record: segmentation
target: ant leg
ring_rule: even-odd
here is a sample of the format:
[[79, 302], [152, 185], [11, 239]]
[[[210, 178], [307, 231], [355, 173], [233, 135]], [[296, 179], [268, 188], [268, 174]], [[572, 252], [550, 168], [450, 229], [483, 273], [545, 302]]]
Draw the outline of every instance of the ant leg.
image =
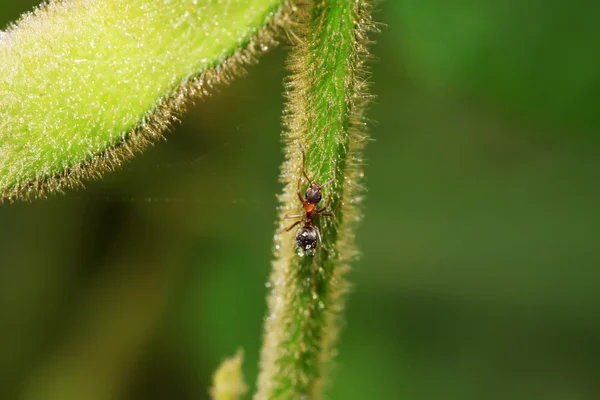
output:
[[329, 252], [323, 243], [322, 237], [319, 228], [316, 226], [314, 226], [315, 230], [317, 234], [318, 239], [321, 249], [327, 254], [329, 254]]
[[289, 232], [291, 230], [296, 226], [302, 222], [303, 221], [298, 221], [296, 222], [286, 229], [285, 228], [285, 232]]
[[321, 187], [328, 185], [332, 183], [336, 180], [336, 176], [338, 163], [339, 162], [335, 161], [334, 166], [333, 175], [332, 179], [328, 181], [321, 185]]
[[298, 198], [299, 198], [301, 203], [304, 203], [304, 198], [301, 193], [300, 188], [301, 190], [301, 186], [302, 178], [299, 178], [297, 188], [297, 192]]
[[284, 219], [292, 219], [299, 218], [304, 216], [304, 214], [297, 214], [289, 215], [289, 214], [284, 216]]
[[310, 179], [306, 173], [305, 165], [306, 163], [306, 151], [302, 143], [300, 143], [300, 147], [302, 152], [302, 173], [309, 183], [310, 184], [312, 185], [312, 183]]
[[333, 213], [322, 213], [320, 214], [319, 215], [319, 216], [334, 217], [335, 217], [335, 214]]
[[317, 214], [321, 216], [335, 217], [336, 214], [341, 204], [341, 201], [338, 202], [333, 212], [324, 212], [327, 208], [330, 203], [330, 198], [328, 198], [328, 202], [327, 202], [326, 206], [318, 210], [317, 209]]
[[327, 199], [326, 204], [321, 208], [317, 210], [317, 214], [322, 215], [322, 212], [326, 210], [329, 206], [331, 202], [331, 197], [330, 195]]

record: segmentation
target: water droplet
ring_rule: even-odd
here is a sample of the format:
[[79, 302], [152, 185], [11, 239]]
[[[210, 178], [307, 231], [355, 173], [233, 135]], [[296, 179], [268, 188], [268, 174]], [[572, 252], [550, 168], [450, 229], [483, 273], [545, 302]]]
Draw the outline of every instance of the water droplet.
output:
[[265, 285], [266, 288], [270, 288], [271, 286], [271, 282], [266, 282]]

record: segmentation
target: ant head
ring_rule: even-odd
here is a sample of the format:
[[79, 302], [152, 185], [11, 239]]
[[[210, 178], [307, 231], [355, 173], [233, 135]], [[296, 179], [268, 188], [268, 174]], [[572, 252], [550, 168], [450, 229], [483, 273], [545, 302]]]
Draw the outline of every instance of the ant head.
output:
[[322, 194], [321, 185], [320, 185], [316, 183], [311, 183], [306, 192], [306, 200], [311, 203], [316, 204], [320, 202], [322, 198]]

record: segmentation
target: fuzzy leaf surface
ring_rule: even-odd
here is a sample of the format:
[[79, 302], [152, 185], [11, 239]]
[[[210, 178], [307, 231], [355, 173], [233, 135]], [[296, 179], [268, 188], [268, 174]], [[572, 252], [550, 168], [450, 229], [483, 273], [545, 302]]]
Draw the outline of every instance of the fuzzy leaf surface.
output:
[[269, 40], [260, 40], [283, 6], [283, 0], [109, 0], [83, 1], [67, 0], [51, 2], [24, 16], [0, 36], [0, 198], [28, 198], [78, 185], [81, 179], [97, 176], [104, 170], [115, 168], [123, 160], [155, 139], [170, 125], [188, 98], [198, 96], [216, 83], [229, 80], [239, 67], [272, 44]]

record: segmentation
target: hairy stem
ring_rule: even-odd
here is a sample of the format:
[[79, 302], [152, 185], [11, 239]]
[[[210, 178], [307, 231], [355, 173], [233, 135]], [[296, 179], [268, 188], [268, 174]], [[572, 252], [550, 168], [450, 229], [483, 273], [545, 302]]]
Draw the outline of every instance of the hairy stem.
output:
[[[284, 117], [286, 129], [283, 134], [286, 157], [280, 177], [285, 187], [279, 198], [281, 204], [275, 244], [275, 259], [269, 283], [268, 307], [261, 358], [261, 370], [255, 399], [280, 399], [317, 398], [322, 395], [327, 366], [334, 354], [334, 347], [341, 322], [340, 316], [349, 286], [345, 277], [349, 264], [356, 256], [354, 240], [355, 225], [360, 218], [358, 204], [361, 199], [361, 154], [366, 138], [364, 112], [368, 99], [364, 63], [368, 57], [368, 33], [374, 30], [370, 18], [368, 2], [359, 0], [313, 0], [305, 12], [303, 25], [294, 37], [298, 38], [290, 57], [289, 66], [293, 73], [288, 83], [288, 105]], [[337, 210], [335, 217], [318, 216], [316, 222], [322, 234], [325, 250], [318, 248], [315, 257], [297, 255], [294, 237], [296, 230], [284, 233], [284, 228], [291, 223], [284, 215], [301, 213], [302, 209], [297, 194], [297, 182], [302, 175], [300, 143], [306, 148], [306, 172], [313, 182], [323, 183], [333, 179], [333, 183], [324, 188], [322, 205], [331, 197], [331, 211]], [[308, 185], [304, 180], [302, 191]]]

